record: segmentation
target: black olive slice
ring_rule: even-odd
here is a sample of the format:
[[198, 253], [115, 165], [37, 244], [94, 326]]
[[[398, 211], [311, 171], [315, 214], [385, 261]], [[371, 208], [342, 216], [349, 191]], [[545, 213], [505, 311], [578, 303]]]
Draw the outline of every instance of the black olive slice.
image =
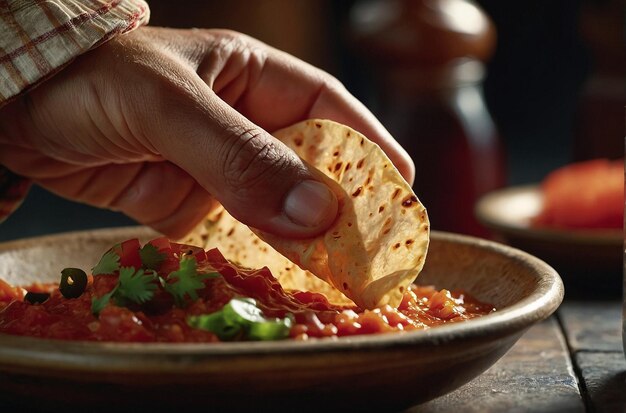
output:
[[32, 304], [40, 304], [46, 301], [50, 296], [50, 294], [45, 292], [27, 292], [25, 296], [24, 295], [24, 300]]
[[61, 281], [59, 285], [59, 289], [62, 295], [66, 298], [78, 298], [85, 291], [87, 284], [87, 275], [83, 270], [75, 268], [64, 268], [61, 273], [62, 274]]

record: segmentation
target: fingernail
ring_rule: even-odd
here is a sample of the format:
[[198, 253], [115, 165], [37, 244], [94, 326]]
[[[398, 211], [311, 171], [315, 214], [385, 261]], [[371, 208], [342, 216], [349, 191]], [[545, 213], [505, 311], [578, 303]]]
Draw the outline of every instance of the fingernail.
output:
[[322, 223], [334, 209], [335, 201], [335, 196], [327, 186], [319, 182], [311, 180], [307, 180], [301, 182], [292, 189], [287, 196], [284, 205], [284, 212], [290, 220], [299, 225], [309, 227], [316, 227]]

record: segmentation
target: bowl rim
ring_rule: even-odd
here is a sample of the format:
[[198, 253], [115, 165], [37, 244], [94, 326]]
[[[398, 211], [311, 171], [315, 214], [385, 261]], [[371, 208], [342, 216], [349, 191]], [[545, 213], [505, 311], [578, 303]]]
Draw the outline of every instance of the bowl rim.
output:
[[475, 204], [474, 212], [477, 219], [484, 225], [495, 232], [505, 235], [513, 235], [534, 240], [549, 241], [570, 244], [615, 246], [623, 244], [623, 229], [579, 229], [532, 227], [513, 219], [506, 219], [495, 215], [490, 212], [492, 203], [516, 196], [527, 195], [541, 197], [541, 189], [540, 184], [527, 184], [525, 185], [511, 186], [490, 192], [482, 196]]
[[[127, 343], [57, 340], [0, 334], [0, 364], [14, 364], [17, 356], [22, 364], [58, 362], [59, 356], [75, 367], [91, 370], [95, 367], [106, 368], [114, 366], [110, 363], [120, 358], [132, 357], [135, 364], [143, 359], [147, 364], [155, 356], [215, 357], [224, 358], [243, 356], [260, 356], [277, 355], [281, 357], [314, 353], [350, 352], [357, 349], [368, 351], [382, 350], [392, 347], [426, 347], [461, 340], [470, 340], [487, 335], [495, 339], [516, 333], [520, 334], [533, 324], [550, 316], [562, 302], [564, 294], [563, 284], [556, 270], [543, 261], [525, 252], [496, 242], [460, 234], [432, 231], [430, 236], [437, 241], [457, 243], [490, 250], [525, 265], [538, 276], [538, 281], [532, 293], [511, 306], [487, 315], [460, 323], [453, 323], [425, 330], [410, 331], [406, 333], [354, 336], [331, 339], [317, 339], [303, 342], [293, 341], [224, 343]], [[22, 239], [0, 243], [0, 253], [11, 250], [22, 249], [36, 243], [53, 243], [63, 238], [110, 236], [129, 237], [142, 236], [152, 231], [140, 226], [84, 230]], [[94, 363], [92, 358], [97, 355], [98, 360]]]

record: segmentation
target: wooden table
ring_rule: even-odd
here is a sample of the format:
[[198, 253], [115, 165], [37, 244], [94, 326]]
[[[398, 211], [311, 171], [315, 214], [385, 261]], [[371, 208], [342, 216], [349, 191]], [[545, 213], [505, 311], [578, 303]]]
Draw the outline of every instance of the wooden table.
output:
[[596, 412], [626, 412], [626, 361], [622, 347], [622, 303], [615, 297], [609, 300], [579, 301], [565, 301], [553, 317], [531, 328], [505, 356], [481, 376], [452, 393], [422, 405], [410, 409], [405, 413], [462, 412]]

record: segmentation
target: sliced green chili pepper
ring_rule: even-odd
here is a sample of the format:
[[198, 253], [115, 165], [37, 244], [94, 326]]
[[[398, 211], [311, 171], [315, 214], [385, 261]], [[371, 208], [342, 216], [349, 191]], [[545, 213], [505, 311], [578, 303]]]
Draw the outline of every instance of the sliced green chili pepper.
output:
[[218, 311], [218, 312], [196, 316], [190, 316], [186, 322], [193, 328], [201, 329], [212, 332], [222, 341], [228, 341], [233, 339], [242, 332], [242, 328], [239, 324], [231, 322], [225, 318], [222, 311]]
[[61, 281], [59, 285], [59, 289], [62, 295], [66, 298], [78, 298], [85, 291], [87, 284], [87, 275], [83, 270], [75, 268], [66, 268], [62, 270]]
[[238, 336], [250, 340], [275, 340], [287, 338], [294, 321], [293, 316], [289, 314], [284, 318], [266, 318], [261, 311], [256, 305], [256, 301], [251, 298], [234, 298], [219, 311], [213, 313], [188, 317], [187, 322], [191, 327], [201, 329], [212, 332], [217, 335], [220, 340], [226, 341], [231, 340]]
[[278, 319], [264, 322], [252, 323], [248, 332], [248, 338], [251, 340], [275, 340], [287, 338], [293, 323], [291, 319], [287, 317], [284, 319]]

